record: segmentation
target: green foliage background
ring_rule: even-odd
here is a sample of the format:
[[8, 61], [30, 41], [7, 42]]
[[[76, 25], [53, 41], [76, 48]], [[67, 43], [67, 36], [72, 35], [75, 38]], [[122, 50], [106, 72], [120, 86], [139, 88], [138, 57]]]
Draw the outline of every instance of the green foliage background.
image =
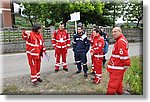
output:
[[126, 88], [128, 84], [130, 87], [128, 91], [132, 94], [138, 95], [142, 95], [143, 93], [143, 61], [142, 56], [137, 56], [135, 57], [131, 57], [131, 67], [127, 69], [127, 70], [124, 77], [124, 84]]

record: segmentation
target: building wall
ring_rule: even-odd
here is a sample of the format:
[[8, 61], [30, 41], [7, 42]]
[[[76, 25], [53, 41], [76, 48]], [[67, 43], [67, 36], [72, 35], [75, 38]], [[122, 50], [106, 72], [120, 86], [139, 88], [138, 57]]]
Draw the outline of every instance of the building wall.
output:
[[3, 20], [0, 22], [2, 22], [1, 26], [2, 24], [2, 28], [5, 27], [12, 27], [12, 21], [11, 8], [11, 4], [10, 0], [2, 0], [0, 1], [1, 3], [1, 8], [0, 6], [1, 12], [1, 19], [0, 20]]

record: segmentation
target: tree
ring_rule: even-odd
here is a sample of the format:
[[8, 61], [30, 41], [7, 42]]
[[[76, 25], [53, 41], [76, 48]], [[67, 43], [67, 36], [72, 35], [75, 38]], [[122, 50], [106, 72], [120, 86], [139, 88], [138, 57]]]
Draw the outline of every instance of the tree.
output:
[[103, 12], [103, 10], [102, 10], [104, 6], [104, 3], [103, 3], [98, 0], [94, 2], [86, 1], [87, 2], [83, 2], [79, 1], [81, 2], [76, 2], [72, 5], [74, 5], [74, 11], [76, 12], [80, 12], [81, 16], [80, 15], [81, 19], [80, 21], [84, 23], [86, 26], [88, 23], [95, 24], [99, 24], [99, 18]]
[[119, 18], [120, 18], [123, 12], [122, 13], [122, 8], [123, 2], [120, 0], [116, 0], [112, 2], [105, 2], [105, 6], [103, 10], [103, 14], [102, 15], [104, 16], [101, 16], [105, 18], [103, 19], [107, 19], [110, 23], [109, 25], [114, 27], [115, 25], [115, 21]]
[[143, 19], [143, 1], [129, 1], [131, 2], [126, 2], [124, 5], [124, 11], [123, 20], [126, 21], [128, 22], [126, 23], [131, 22], [136, 22], [137, 24], [136, 28], [137, 27], [138, 29], [140, 21]]
[[[54, 23], [54, 25], [56, 21], [57, 22], [63, 21], [61, 22], [66, 23], [70, 18], [70, 14], [74, 12], [81, 12], [81, 20], [83, 23], [87, 23], [91, 22], [91, 19], [88, 18], [89, 14], [92, 19], [93, 17], [92, 13], [98, 13], [96, 14], [99, 15], [102, 13], [103, 3], [102, 4], [99, 0], [95, 1], [98, 3], [93, 3], [89, 0], [81, 1], [77, 1], [71, 2], [68, 0], [67, 0], [64, 2], [57, 1], [57, 0], [52, 2], [46, 3], [48, 2], [44, 2], [44, 0], [41, 1], [37, 2], [38, 3], [34, 3], [24, 2], [23, 4], [25, 8], [25, 10], [23, 12], [27, 17], [32, 25], [38, 21], [42, 22], [45, 21], [46, 23], [47, 19], [51, 19]], [[86, 18], [88, 19], [85, 19]], [[92, 20], [93, 22], [93, 19]]]
[[32, 4], [34, 3], [23, 3], [23, 4], [25, 8], [25, 11], [24, 9], [23, 13], [29, 20], [32, 26], [33, 26], [34, 23], [38, 22], [38, 17], [39, 17], [41, 12], [40, 11], [41, 5], [40, 5], [37, 3]]

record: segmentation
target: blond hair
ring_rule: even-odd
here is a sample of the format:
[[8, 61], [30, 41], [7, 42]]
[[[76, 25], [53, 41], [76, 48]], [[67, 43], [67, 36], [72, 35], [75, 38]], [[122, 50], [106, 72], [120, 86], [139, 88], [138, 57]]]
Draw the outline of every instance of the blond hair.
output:
[[112, 28], [118, 30], [121, 34], [122, 32], [122, 31], [120, 27], [113, 27], [115, 28]]

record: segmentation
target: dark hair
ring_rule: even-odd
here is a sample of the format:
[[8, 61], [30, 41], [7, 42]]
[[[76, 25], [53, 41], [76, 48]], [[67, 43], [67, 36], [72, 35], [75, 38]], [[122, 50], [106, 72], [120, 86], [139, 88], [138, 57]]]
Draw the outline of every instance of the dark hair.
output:
[[60, 25], [64, 25], [64, 23], [60, 23]]
[[36, 24], [34, 25], [33, 26], [32, 31], [37, 32], [38, 32], [39, 29], [41, 29], [41, 25], [40, 24]]
[[66, 24], [64, 23], [60, 23], [60, 25], [64, 25], [65, 28], [66, 26]]
[[100, 33], [100, 30], [96, 28], [96, 30], [95, 28], [96, 33]]
[[99, 33], [102, 37], [102, 32], [103, 31], [99, 30]]
[[95, 33], [100, 33], [98, 34], [102, 35], [102, 31], [98, 28], [97, 28], [93, 30], [97, 32]]
[[96, 26], [93, 26], [94, 29], [96, 29]]
[[83, 27], [81, 26], [76, 27], [79, 28], [83, 29]]

